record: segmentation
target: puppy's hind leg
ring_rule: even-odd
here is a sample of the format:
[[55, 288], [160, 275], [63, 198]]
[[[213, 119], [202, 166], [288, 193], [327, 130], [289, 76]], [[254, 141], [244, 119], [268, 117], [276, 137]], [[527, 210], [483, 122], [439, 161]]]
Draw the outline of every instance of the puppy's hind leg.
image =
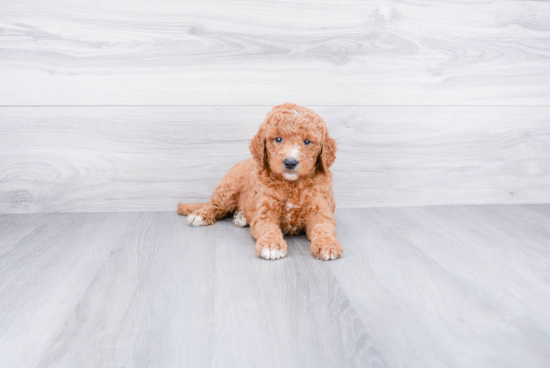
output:
[[196, 227], [212, 225], [213, 224], [226, 215], [219, 211], [218, 209], [209, 202], [199, 209], [195, 211], [188, 215], [188, 221], [191, 226]]
[[189, 216], [188, 215], [206, 205], [206, 203], [188, 203], [190, 204], [179, 203], [178, 206], [177, 210], [178, 214], [185, 216]]
[[234, 213], [233, 220], [236, 226], [241, 227], [245, 227], [249, 225], [245, 217], [244, 216], [243, 211], [237, 211]]
[[207, 206], [207, 203], [192, 203], [188, 204], [180, 203], [177, 210], [178, 214], [185, 216], [188, 216], [188, 220], [191, 225], [196, 227], [203, 226], [211, 224], [206, 222], [202, 216], [197, 215], [198, 211]]
[[208, 203], [202, 205], [188, 214], [188, 220], [191, 225], [195, 227], [211, 225], [223, 218], [230, 212], [234, 211], [236, 208], [241, 186], [241, 181], [239, 177], [240, 171], [242, 171], [241, 164], [237, 164], [226, 174], [214, 192], [211, 199]]

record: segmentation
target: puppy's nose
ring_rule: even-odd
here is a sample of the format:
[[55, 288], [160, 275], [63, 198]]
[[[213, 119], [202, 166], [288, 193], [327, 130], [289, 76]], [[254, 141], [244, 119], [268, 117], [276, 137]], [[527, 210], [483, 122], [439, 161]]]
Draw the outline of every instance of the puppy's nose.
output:
[[298, 164], [298, 162], [296, 159], [292, 158], [285, 158], [283, 162], [286, 169], [292, 170], [295, 169]]

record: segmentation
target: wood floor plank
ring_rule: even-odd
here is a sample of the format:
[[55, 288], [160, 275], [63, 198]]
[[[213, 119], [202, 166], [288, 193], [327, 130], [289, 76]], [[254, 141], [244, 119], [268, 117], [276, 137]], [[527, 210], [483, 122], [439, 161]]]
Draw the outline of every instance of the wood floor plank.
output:
[[549, 281], [550, 249], [550, 205], [496, 205], [345, 209], [337, 209], [338, 236], [346, 251], [340, 260], [325, 262], [312, 258], [305, 236], [288, 237], [289, 253], [283, 260], [267, 261], [257, 257], [249, 230], [236, 227], [229, 218], [209, 227], [192, 228], [175, 212], [19, 215], [0, 215], [0, 241], [17, 243], [0, 254], [0, 366], [9, 368], [42, 367], [167, 366], [238, 367], [365, 367], [547, 367], [550, 362], [550, 285]]
[[548, 222], [547, 221], [550, 211], [550, 204], [530, 204], [532, 205], [527, 205], [515, 206], [517, 211], [525, 211], [530, 212], [536, 214], [531, 216], [531, 219], [536, 221], [537, 224], [539, 224], [539, 229], [545, 229]]
[[196, 229], [183, 224], [182, 217], [167, 212], [144, 214], [136, 221], [133, 233], [123, 235], [107, 261], [40, 363], [39, 367], [59, 367], [134, 366], [144, 362], [152, 366], [281, 366], [297, 367], [354, 366], [385, 366], [353, 310], [331, 276], [326, 264], [312, 258], [303, 238], [294, 239], [291, 246], [298, 259], [264, 263], [254, 252], [254, 242], [247, 229], [238, 228], [228, 219], [211, 227]]
[[468, 207], [450, 207], [365, 209], [341, 210], [339, 220], [339, 237], [345, 248], [345, 257], [330, 266], [343, 290], [349, 298], [385, 359], [392, 366], [424, 367], [429, 366], [540, 367], [549, 365], [550, 330], [548, 306], [550, 293], [546, 274], [550, 257], [548, 250], [548, 233], [541, 231], [526, 218], [518, 218], [513, 206], [492, 207], [487, 211], [484, 206]]
[[[532, 339], [540, 338], [550, 345], [550, 313], [546, 306], [550, 304], [550, 285], [548, 277], [550, 262], [550, 224], [547, 220], [550, 215], [550, 211], [546, 210], [546, 221], [542, 222], [529, 212], [520, 207], [499, 205], [478, 207], [462, 206], [456, 208], [440, 207], [422, 208], [409, 217], [418, 223], [430, 223], [434, 229], [430, 231], [431, 240], [418, 242], [412, 237], [414, 244], [440, 263], [457, 277], [468, 282], [480, 294], [486, 295], [493, 303], [493, 308], [498, 309], [501, 314], [515, 320], [515, 327], [520, 329]], [[460, 237], [451, 238], [446, 234], [450, 228]], [[469, 263], [461, 265], [455, 261], [459, 258], [465, 258]], [[451, 239], [445, 241], [450, 249], [440, 247], [446, 237]], [[404, 209], [403, 213], [407, 215], [410, 210]], [[546, 355], [550, 360], [550, 352]]]
[[0, 367], [35, 367], [39, 360], [63, 325], [111, 249], [114, 241], [135, 214], [110, 214], [106, 216], [102, 214], [53, 214], [44, 216], [38, 223], [37, 230], [29, 234], [17, 242], [17, 246], [0, 256]]
[[[271, 106], [163, 107], [0, 107], [0, 213], [139, 211], [173, 210], [179, 201], [205, 202], [229, 168], [250, 156], [247, 145]], [[550, 203], [550, 107], [359, 107], [349, 106], [333, 107], [311, 106], [327, 121], [331, 134], [338, 142], [338, 157], [333, 167], [335, 196], [339, 207], [503, 203]]]
[[185, 219], [174, 212], [140, 213], [139, 218], [124, 232], [62, 329], [40, 362], [39, 367], [104, 367], [108, 366], [203, 367], [210, 366], [213, 342], [214, 272], [215, 263], [214, 237], [217, 229], [210, 227], [197, 229], [189, 227]]
[[0, 257], [4, 254], [10, 252], [19, 242], [22, 239], [34, 232], [40, 231], [41, 219], [46, 215], [42, 214], [35, 214], [31, 215], [0, 215]]
[[371, 338], [330, 271], [327, 264], [316, 259], [311, 254], [305, 236], [287, 238], [290, 252], [287, 257], [276, 262], [259, 259], [254, 250], [255, 242], [247, 229], [239, 229], [229, 220], [216, 224], [218, 242], [216, 257], [216, 334], [213, 363], [215, 367], [380, 367], [386, 366]]
[[457, 0], [365, 1], [237, 1], [229, 3], [220, 0], [175, 2], [166, 0], [152, 2], [127, 0], [82, 2], [59, 0], [45, 2], [33, 1], [3, 3], [0, 24], [0, 105], [182, 105], [261, 105], [277, 103], [288, 99], [311, 105], [410, 105], [414, 104], [435, 105], [547, 105], [550, 95], [550, 6], [547, 1], [500, 1], [478, 2]]

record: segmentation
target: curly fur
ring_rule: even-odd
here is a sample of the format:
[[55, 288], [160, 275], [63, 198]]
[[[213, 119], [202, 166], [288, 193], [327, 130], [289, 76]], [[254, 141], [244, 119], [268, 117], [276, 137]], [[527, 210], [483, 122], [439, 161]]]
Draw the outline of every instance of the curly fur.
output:
[[[229, 213], [235, 212], [235, 223], [239, 226], [250, 225], [251, 232], [256, 240], [256, 251], [259, 256], [268, 259], [277, 259], [287, 255], [287, 246], [282, 234], [297, 234], [305, 230], [311, 245], [311, 252], [315, 257], [325, 260], [336, 259], [342, 255], [342, 246], [336, 238], [336, 223], [333, 215], [335, 207], [332, 188], [332, 174], [329, 170], [336, 158], [336, 142], [330, 137], [325, 123], [319, 115], [310, 109], [290, 103], [275, 106], [267, 115], [250, 144], [251, 157], [230, 169], [216, 189], [208, 203], [196, 204], [178, 204], [178, 214], [187, 215], [191, 225], [196, 226], [210, 225], [223, 218]], [[284, 159], [290, 157], [297, 159], [299, 163], [295, 170], [288, 170], [283, 163]], [[306, 139], [312, 142], [308, 146], [304, 143]], [[276, 137], [282, 138], [282, 142], [277, 142]]]

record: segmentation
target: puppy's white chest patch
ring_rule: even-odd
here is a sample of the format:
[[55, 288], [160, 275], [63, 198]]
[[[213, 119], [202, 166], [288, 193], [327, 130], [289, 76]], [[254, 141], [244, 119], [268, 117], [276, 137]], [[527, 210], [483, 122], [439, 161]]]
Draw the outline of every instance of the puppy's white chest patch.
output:
[[292, 233], [298, 231], [298, 223], [297, 214], [298, 206], [295, 205], [288, 201], [285, 204], [285, 213], [283, 217], [284, 218], [283, 225], [283, 229], [282, 229], [284, 233]]
[[292, 220], [292, 209], [294, 206], [291, 202], [287, 201], [285, 204], [286, 215], [286, 219], [287, 223], [290, 223]]

